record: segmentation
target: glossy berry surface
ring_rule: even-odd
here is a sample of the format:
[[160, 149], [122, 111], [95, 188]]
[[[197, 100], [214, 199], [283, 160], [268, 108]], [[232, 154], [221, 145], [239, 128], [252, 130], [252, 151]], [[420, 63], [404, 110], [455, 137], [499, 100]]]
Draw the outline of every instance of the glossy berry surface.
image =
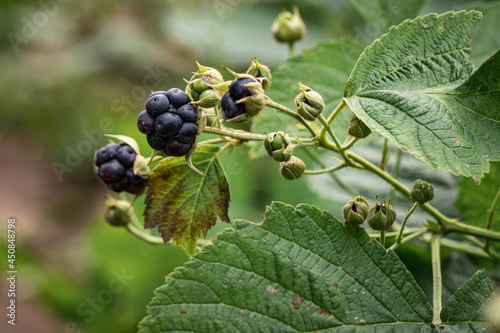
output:
[[170, 113], [164, 113], [157, 117], [155, 121], [155, 133], [163, 137], [171, 137], [176, 134], [176, 133], [181, 127], [183, 123], [182, 119], [177, 115]]
[[244, 113], [245, 111], [242, 103], [238, 104], [236, 104], [234, 100], [231, 97], [229, 92], [224, 94], [221, 100], [221, 108], [225, 115], [226, 119], [230, 119], [234, 117]]
[[168, 90], [166, 94], [166, 95], [171, 103], [175, 108], [178, 108], [185, 104], [187, 104], [192, 101], [191, 100], [188, 94], [181, 90], [182, 89], [175, 88], [171, 88], [173, 89]]
[[140, 113], [137, 120], [137, 126], [140, 132], [146, 135], [147, 142], [153, 150], [160, 151], [171, 156], [182, 156], [188, 153], [191, 149], [198, 133], [198, 126], [196, 123], [198, 119], [198, 110], [193, 105], [189, 104], [191, 100], [188, 94], [176, 87], [166, 91], [153, 92], [148, 98], [146, 102], [146, 110]]
[[139, 114], [137, 121], [137, 126], [140, 132], [144, 134], [149, 134], [153, 132], [154, 131], [155, 123], [155, 118], [151, 115], [145, 110]]
[[145, 106], [148, 113], [151, 115], [155, 117], [159, 115], [168, 111], [170, 106], [170, 102], [166, 95], [161, 94], [157, 94], [147, 99]]
[[251, 94], [249, 90], [245, 85], [251, 83], [256, 82], [252, 80], [247, 78], [240, 78], [242, 79], [237, 79], [233, 80], [229, 87], [229, 93], [234, 100], [236, 101], [242, 98], [250, 96]]
[[140, 192], [146, 186], [146, 180], [135, 174], [133, 167], [137, 155], [133, 148], [123, 142], [117, 143], [119, 144], [112, 143], [103, 147], [96, 152], [95, 164], [98, 169], [96, 174], [108, 187], [111, 191], [119, 192], [126, 191], [135, 194]]

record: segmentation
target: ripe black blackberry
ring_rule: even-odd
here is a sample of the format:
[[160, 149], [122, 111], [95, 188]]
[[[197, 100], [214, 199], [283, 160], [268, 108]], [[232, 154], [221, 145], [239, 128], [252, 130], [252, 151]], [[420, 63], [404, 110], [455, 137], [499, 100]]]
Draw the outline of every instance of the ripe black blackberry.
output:
[[173, 88], [167, 91], [156, 91], [149, 95], [145, 105], [146, 109], [139, 114], [137, 121], [137, 126], [140, 132], [147, 135], [147, 142], [154, 150], [161, 151], [170, 156], [182, 156], [187, 154], [191, 150], [198, 131], [196, 122], [198, 118], [198, 113], [195, 107], [189, 104], [191, 100], [188, 94], [177, 88]]
[[137, 155], [133, 148], [123, 142], [118, 143], [111, 143], [99, 149], [96, 154], [94, 163], [98, 169], [97, 176], [106, 184], [110, 190], [117, 192], [125, 191], [132, 194], [138, 194], [146, 185], [146, 179], [144, 179], [134, 173], [133, 165]]

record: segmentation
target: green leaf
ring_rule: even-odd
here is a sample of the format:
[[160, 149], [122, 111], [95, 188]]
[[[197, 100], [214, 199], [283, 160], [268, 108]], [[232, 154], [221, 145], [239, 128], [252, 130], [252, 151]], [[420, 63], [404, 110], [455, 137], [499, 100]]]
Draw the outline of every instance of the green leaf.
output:
[[172, 240], [176, 244], [182, 246], [189, 255], [194, 254], [196, 242], [203, 232], [204, 236], [216, 222], [218, 217], [223, 221], [229, 223], [228, 210], [230, 198], [229, 186], [223, 169], [217, 157], [220, 150], [217, 146], [206, 145], [198, 148], [192, 159], [193, 164], [206, 175], [203, 177], [189, 167], [183, 157], [165, 159], [150, 174], [146, 200], [146, 207], [144, 212], [145, 220], [145, 228], [157, 228], [165, 242]]
[[349, 4], [370, 24], [376, 28], [380, 32], [385, 32], [390, 26], [398, 24], [404, 20], [410, 18], [417, 16], [425, 0], [410, 0], [404, 1], [382, 0], [375, 1], [371, 0], [349, 0]]
[[[305, 51], [303, 55], [298, 56], [288, 59], [285, 63], [272, 73], [272, 86], [266, 94], [276, 102], [295, 110], [294, 95], [299, 94], [298, 82], [310, 87], [322, 95], [326, 105], [324, 113], [331, 112], [340, 101], [346, 81], [352, 68], [365, 46], [352, 40], [342, 40], [318, 44], [317, 46]], [[297, 122], [286, 115], [280, 114], [275, 110], [270, 108], [265, 108], [253, 121], [253, 128], [262, 133], [284, 131], [293, 136], [307, 135], [305, 130], [299, 130], [296, 126]], [[350, 116], [347, 112], [340, 115], [334, 123], [333, 128], [342, 140], [347, 136], [346, 129]], [[265, 155], [262, 142], [252, 145], [251, 155], [256, 157]]]
[[307, 332], [333, 329], [337, 332], [431, 332], [432, 309], [423, 292], [394, 252], [388, 251], [359, 228], [347, 228], [330, 214], [308, 205], [300, 205], [296, 208], [282, 203], [273, 203], [267, 210], [264, 222], [260, 225], [240, 220], [233, 222], [234, 230], [230, 229], [219, 235], [212, 245], [206, 246], [185, 266], [167, 277], [165, 285], [156, 290], [156, 295], [148, 307], [148, 316], [139, 324], [140, 332], [220, 332], [224, 331], [257, 332], [261, 331], [280, 332]]
[[471, 77], [472, 67], [468, 59], [470, 52], [469, 37], [472, 27], [481, 17], [481, 13], [473, 11], [440, 14], [432, 14], [402, 23], [368, 47], [360, 57], [346, 85], [344, 96], [352, 111], [373, 130], [380, 133], [402, 149], [407, 150], [430, 166], [457, 175], [480, 178], [489, 170], [489, 160], [500, 160], [500, 124], [499, 61], [487, 61]]
[[479, 271], [462, 286], [454, 294], [445, 304], [441, 312], [441, 317], [442, 321], [445, 325], [451, 322], [467, 322], [480, 321], [481, 312], [484, 310], [485, 304], [492, 300], [494, 295], [493, 283], [486, 275], [485, 270]]
[[[485, 227], [490, 213], [489, 210], [495, 197], [500, 189], [500, 162], [491, 163], [490, 173], [486, 176], [480, 186], [470, 179], [461, 179], [458, 198], [455, 204], [461, 214], [462, 219], [469, 224], [481, 227]], [[491, 230], [500, 231], [500, 203], [496, 205], [491, 224]], [[500, 249], [500, 244], [492, 243], [498, 246], [497, 248]]]

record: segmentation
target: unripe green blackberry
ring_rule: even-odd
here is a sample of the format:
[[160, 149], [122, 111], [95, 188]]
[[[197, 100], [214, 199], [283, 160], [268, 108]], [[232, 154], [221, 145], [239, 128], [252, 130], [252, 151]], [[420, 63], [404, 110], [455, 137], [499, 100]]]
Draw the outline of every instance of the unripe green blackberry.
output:
[[429, 183], [419, 179], [414, 182], [414, 184], [412, 189], [410, 192], [410, 198], [417, 202], [418, 204], [422, 205], [426, 203], [427, 202], [432, 200], [434, 195], [433, 190], [433, 185]]
[[377, 201], [376, 204], [370, 208], [368, 214], [367, 221], [371, 228], [378, 231], [384, 230], [386, 231], [390, 229], [394, 223], [396, 219], [396, 212], [394, 208], [390, 205], [390, 201], [387, 205], [386, 203], [380, 204]]
[[294, 146], [291, 142], [289, 135], [285, 132], [279, 131], [279, 132], [267, 134], [264, 142], [264, 146], [268, 155], [274, 159], [275, 161], [282, 162], [288, 161], [293, 155], [294, 150]]
[[345, 218], [346, 224], [353, 225], [360, 225], [364, 222], [368, 215], [369, 208], [369, 204], [365, 198], [361, 196], [358, 196], [353, 199], [348, 200], [344, 206], [342, 210], [343, 217]]

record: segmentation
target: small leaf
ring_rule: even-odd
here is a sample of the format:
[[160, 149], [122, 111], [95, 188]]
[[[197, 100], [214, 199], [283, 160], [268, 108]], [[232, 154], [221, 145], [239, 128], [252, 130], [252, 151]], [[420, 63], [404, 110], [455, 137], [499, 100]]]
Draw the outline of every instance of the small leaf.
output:
[[122, 141], [129, 145], [129, 146], [133, 148], [136, 153], [136, 154], [140, 155], [140, 151], [139, 146], [135, 140], [135, 139], [132, 138], [128, 136], [120, 135], [104, 134], [104, 136], [105, 136], [116, 139], [120, 141]]
[[469, 322], [482, 320], [480, 317], [487, 303], [493, 299], [494, 295], [493, 283], [486, 275], [484, 270], [480, 270], [462, 286], [450, 298], [445, 304], [441, 312], [441, 318], [444, 324], [451, 322]]
[[344, 96], [351, 110], [371, 128], [390, 140], [400, 148], [410, 152], [430, 166], [451, 173], [480, 179], [489, 167], [489, 160], [500, 160], [500, 79], [500, 63], [489, 58], [471, 77], [472, 67], [468, 59], [470, 52], [470, 34], [472, 27], [481, 17], [481, 13], [475, 11], [438, 14], [432, 14], [400, 24], [365, 49], [358, 61], [345, 88]]
[[182, 246], [190, 256], [194, 253], [196, 243], [201, 234], [205, 235], [216, 222], [218, 217], [223, 221], [229, 223], [228, 210], [230, 198], [229, 186], [223, 169], [217, 157], [219, 147], [207, 145], [198, 148], [192, 159], [194, 165], [205, 174], [205, 178], [201, 176], [187, 165], [182, 157], [171, 157], [162, 161], [150, 174], [146, 200], [145, 217], [145, 228], [157, 228], [165, 242], [172, 240], [176, 244]]

